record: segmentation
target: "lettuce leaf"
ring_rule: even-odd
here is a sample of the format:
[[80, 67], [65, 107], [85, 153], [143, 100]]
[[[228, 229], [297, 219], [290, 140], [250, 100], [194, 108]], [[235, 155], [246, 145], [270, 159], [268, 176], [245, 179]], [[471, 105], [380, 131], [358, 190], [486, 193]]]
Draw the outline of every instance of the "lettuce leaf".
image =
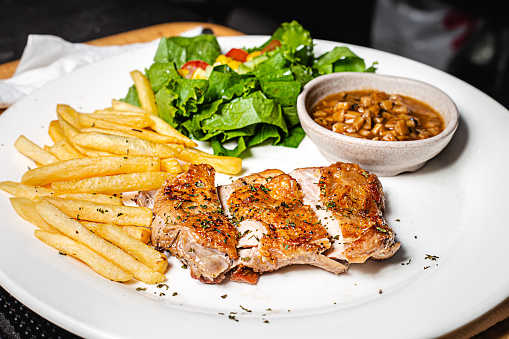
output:
[[277, 104], [274, 100], [267, 98], [261, 91], [257, 91], [243, 98], [238, 98], [224, 104], [220, 108], [214, 115], [202, 122], [202, 129], [206, 132], [213, 132], [218, 130], [227, 131], [244, 128], [244, 127], [261, 123], [270, 124], [274, 125], [280, 128], [284, 133], [288, 132], [282, 111], [281, 106]]
[[154, 59], [155, 62], [163, 63], [174, 62], [178, 70], [185, 62], [192, 60], [203, 60], [210, 64], [212, 64], [221, 53], [221, 50], [218, 41], [214, 35], [203, 34], [196, 37], [182, 37], [178, 36], [169, 38], [162, 37], [159, 43]]
[[[317, 76], [328, 73], [345, 71], [376, 72], [375, 64], [367, 68], [363, 60], [346, 47], [338, 47], [318, 57], [313, 54], [313, 42], [310, 32], [305, 29], [295, 20], [281, 25], [265, 43], [248, 51], [261, 50], [273, 40], [279, 40], [282, 47], [263, 53], [263, 57], [238, 73], [226, 65], [214, 66], [207, 80], [185, 79], [177, 72], [184, 63], [191, 60], [202, 60], [212, 65], [221, 52], [217, 39], [214, 35], [201, 35], [193, 38], [181, 37], [162, 38], [154, 57], [154, 63], [145, 71], [154, 91], [159, 112], [159, 116], [182, 133], [197, 140], [209, 142], [215, 154], [233, 156], [249, 156], [249, 148], [267, 144], [288, 147], [297, 147], [305, 136], [297, 115], [296, 104], [297, 98], [305, 84]], [[123, 100], [135, 105], [140, 106], [136, 90], [133, 85]]]
[[344, 47], [336, 47], [331, 51], [324, 54], [317, 59], [313, 66], [319, 75], [327, 74], [335, 72], [374, 72], [375, 70], [374, 65], [367, 69], [363, 59], [359, 57], [348, 48], [343, 46]]
[[254, 76], [245, 74], [241, 75], [234, 71], [226, 65], [222, 65], [214, 68], [208, 79], [208, 87], [205, 93], [205, 102], [208, 103], [220, 99], [231, 100], [234, 98], [246, 95], [259, 87]]

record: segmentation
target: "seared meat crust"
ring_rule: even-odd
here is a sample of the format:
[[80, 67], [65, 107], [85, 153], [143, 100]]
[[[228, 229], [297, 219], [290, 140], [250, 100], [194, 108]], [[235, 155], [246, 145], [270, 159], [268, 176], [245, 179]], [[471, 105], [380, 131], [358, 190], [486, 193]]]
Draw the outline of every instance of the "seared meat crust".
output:
[[153, 210], [156, 216], [152, 226], [152, 242], [156, 247], [165, 249], [189, 265], [192, 277], [205, 282], [216, 283], [224, 278], [224, 273], [231, 268], [232, 260], [237, 258], [237, 230], [224, 214], [217, 193], [215, 185], [215, 171], [210, 165], [191, 165], [188, 171], [168, 181], [155, 193]]
[[[263, 272], [272, 271], [284, 266], [295, 264], [309, 264], [323, 268], [336, 273], [344, 272], [347, 267], [320, 254], [332, 246], [326, 229], [322, 225], [313, 210], [302, 202], [303, 195], [296, 180], [279, 170], [268, 170], [241, 178], [220, 190], [220, 194], [233, 221], [238, 225], [240, 233], [239, 247], [247, 248], [239, 251], [241, 265], [251, 268], [256, 272]], [[242, 240], [248, 236], [251, 241]]]
[[[327, 224], [329, 232], [335, 241], [331, 250], [326, 253], [329, 257], [355, 263], [365, 262], [368, 258], [383, 259], [390, 257], [399, 249], [400, 243], [394, 243], [394, 233], [382, 216], [385, 206], [384, 196], [381, 183], [376, 175], [368, 173], [356, 164], [338, 162], [327, 167], [297, 169], [291, 173], [305, 188], [306, 202], [315, 204], [315, 208], [324, 210], [321, 214], [327, 216], [328, 220]], [[310, 185], [310, 181], [315, 183]]]
[[364, 263], [368, 258], [385, 259], [391, 257], [401, 246], [394, 241], [395, 234], [383, 216], [385, 204], [382, 186], [377, 176], [369, 173], [355, 164], [336, 163], [326, 167], [313, 167], [296, 169], [288, 174], [276, 169], [270, 169], [240, 178], [228, 185], [215, 188], [215, 171], [210, 165], [191, 165], [188, 171], [167, 181], [164, 186], [155, 191], [141, 192], [135, 199], [136, 203], [153, 209], [152, 242], [157, 249], [167, 250], [190, 268], [192, 277], [206, 283], [220, 283], [231, 269], [231, 281], [256, 284], [260, 273], [274, 271], [287, 265], [300, 264], [312, 265], [337, 274], [345, 272], [350, 263]]

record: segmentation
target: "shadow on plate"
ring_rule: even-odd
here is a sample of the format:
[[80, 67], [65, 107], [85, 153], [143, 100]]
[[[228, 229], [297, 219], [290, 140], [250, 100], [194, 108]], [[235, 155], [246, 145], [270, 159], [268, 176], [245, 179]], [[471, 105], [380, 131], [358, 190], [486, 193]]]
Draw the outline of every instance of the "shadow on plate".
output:
[[447, 168], [455, 164], [461, 156], [467, 146], [469, 137], [469, 127], [465, 120], [462, 118], [461, 111], [459, 121], [458, 128], [450, 142], [435, 158], [431, 160], [423, 167], [414, 173], [421, 173], [426, 174], [442, 170]]
[[[408, 262], [409, 257], [402, 245], [399, 250], [390, 258], [381, 260], [368, 259], [365, 263], [359, 264], [351, 264], [346, 272], [338, 274], [338, 278], [353, 271], [361, 272], [363, 274], [376, 274], [380, 271], [390, 266], [402, 265], [402, 263]], [[279, 269], [273, 272], [267, 272], [262, 274], [260, 278], [261, 280], [265, 276], [276, 274], [283, 274], [293, 272], [305, 272], [303, 271], [311, 272], [315, 270], [325, 271], [323, 269], [310, 265], [296, 264], [294, 265], [290, 265]]]

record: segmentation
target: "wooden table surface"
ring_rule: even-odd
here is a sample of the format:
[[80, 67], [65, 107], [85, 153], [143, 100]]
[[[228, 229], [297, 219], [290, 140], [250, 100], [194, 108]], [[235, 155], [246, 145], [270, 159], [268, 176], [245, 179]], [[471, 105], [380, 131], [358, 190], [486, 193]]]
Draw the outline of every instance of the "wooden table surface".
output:
[[[204, 28], [209, 28], [218, 36], [232, 36], [245, 35], [241, 32], [224, 26], [210, 23], [194, 22], [172, 22], [139, 29], [106, 37], [87, 42], [85, 43], [98, 46], [113, 45], [119, 45], [142, 42], [147, 42], [165, 36], [167, 37], [180, 34], [186, 31], [200, 26]], [[503, 320], [488, 328], [487, 324], [493, 323], [492, 319], [500, 317], [501, 309], [508, 310], [509, 300], [506, 300], [502, 305], [466, 327], [466, 330], [459, 330], [442, 338], [444, 339], [465, 338], [464, 333], [469, 333], [468, 328], [487, 328], [487, 329], [474, 337], [476, 339], [509, 339], [509, 319]], [[0, 65], [0, 79], [6, 79], [13, 75], [19, 61], [18, 60]], [[397, 327], [394, 327], [394, 332], [397, 337]], [[4, 111], [0, 109], [0, 114]]]

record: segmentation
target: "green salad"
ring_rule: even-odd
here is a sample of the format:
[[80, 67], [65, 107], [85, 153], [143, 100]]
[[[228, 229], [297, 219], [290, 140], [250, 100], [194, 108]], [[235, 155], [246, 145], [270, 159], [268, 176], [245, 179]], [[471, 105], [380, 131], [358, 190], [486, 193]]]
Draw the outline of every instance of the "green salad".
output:
[[[210, 34], [193, 37], [173, 37], [161, 39], [152, 64], [145, 72], [155, 95], [159, 116], [182, 133], [196, 140], [209, 142], [215, 155], [248, 156], [248, 148], [263, 144], [291, 147], [297, 147], [305, 136], [297, 115], [296, 105], [297, 97], [305, 84], [317, 76], [334, 72], [352, 71], [361, 72], [375, 72], [376, 63], [368, 67], [363, 60], [346, 47], [336, 47], [321, 56], [314, 55], [312, 35], [295, 20], [281, 25], [262, 46], [246, 48], [240, 46], [223, 55], [216, 37]], [[140, 106], [136, 89], [133, 84], [123, 101]]]

